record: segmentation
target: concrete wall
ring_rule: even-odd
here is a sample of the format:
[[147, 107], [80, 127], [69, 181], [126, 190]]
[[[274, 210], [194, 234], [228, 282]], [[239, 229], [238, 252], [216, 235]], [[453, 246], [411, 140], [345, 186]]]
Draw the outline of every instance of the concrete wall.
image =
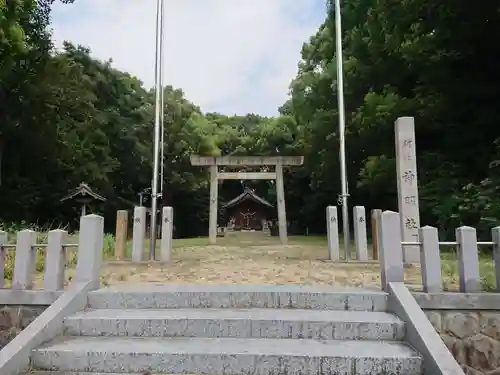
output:
[[0, 305], [0, 350], [15, 337], [20, 332], [25, 328], [49, 306], [44, 305]]

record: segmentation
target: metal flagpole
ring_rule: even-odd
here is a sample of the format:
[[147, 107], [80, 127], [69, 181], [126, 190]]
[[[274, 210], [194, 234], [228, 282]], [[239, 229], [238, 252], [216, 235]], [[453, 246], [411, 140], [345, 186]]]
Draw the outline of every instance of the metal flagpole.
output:
[[344, 95], [343, 70], [341, 14], [340, 0], [335, 0], [335, 20], [336, 52], [337, 74], [337, 94], [338, 102], [339, 124], [339, 136], [340, 146], [339, 150], [340, 156], [341, 182], [341, 194], [338, 201], [342, 204], [343, 222], [343, 228], [344, 246], [345, 258], [347, 262], [350, 258], [350, 239], [349, 220], [348, 193], [347, 172], [346, 161], [345, 138], [345, 118]]
[[157, 0], [156, 21], [156, 41], [155, 64], [155, 112], [154, 135], [153, 173], [152, 181], [151, 204], [150, 236], [149, 259], [155, 260], [156, 240], [157, 212], [158, 187], [159, 157], [160, 127], [161, 105], [161, 70], [160, 68], [162, 63], [161, 58], [161, 26], [163, 21], [162, 16], [163, 0]]
[[160, 55], [161, 59], [160, 70], [161, 104], [160, 118], [161, 128], [161, 132], [160, 145], [161, 149], [160, 158], [161, 163], [160, 172], [160, 197], [163, 198], [164, 174], [164, 135], [165, 131], [164, 122], [164, 108], [165, 104], [164, 97], [164, 88], [163, 84], [164, 78], [164, 66], [163, 68], [164, 60], [164, 51], [165, 53], [164, 44], [164, 4], [162, 4], [161, 13], [162, 22], [161, 23], [160, 42], [161, 50]]

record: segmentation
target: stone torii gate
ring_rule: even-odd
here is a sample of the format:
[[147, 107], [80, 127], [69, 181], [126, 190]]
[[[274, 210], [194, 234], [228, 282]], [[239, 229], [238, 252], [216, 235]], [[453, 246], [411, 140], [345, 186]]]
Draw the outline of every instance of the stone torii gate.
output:
[[[299, 166], [303, 164], [303, 156], [232, 156], [206, 157], [191, 155], [190, 160], [192, 166], [202, 166], [210, 168], [210, 203], [209, 226], [209, 242], [215, 245], [217, 234], [218, 198], [218, 180], [275, 180], [276, 182], [279, 234], [281, 244], [287, 244], [287, 226], [284, 189], [283, 172], [283, 166]], [[234, 167], [269, 166], [275, 166], [275, 172], [219, 172], [219, 166]]]

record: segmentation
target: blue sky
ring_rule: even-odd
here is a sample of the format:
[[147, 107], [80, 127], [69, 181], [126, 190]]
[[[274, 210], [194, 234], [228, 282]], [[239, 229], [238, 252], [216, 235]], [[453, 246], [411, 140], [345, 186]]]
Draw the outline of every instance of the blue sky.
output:
[[[251, 112], [263, 115], [274, 115], [287, 98], [289, 82], [295, 77], [302, 44], [315, 32], [324, 19], [325, 11], [325, 0], [165, 0], [165, 83], [183, 89], [188, 99], [201, 107], [204, 112], [214, 111], [226, 114], [243, 114]], [[140, 78], [150, 88], [154, 81], [155, 25], [155, 0], [77, 0], [73, 5], [55, 5], [53, 13], [54, 40], [57, 47], [65, 40], [90, 47], [95, 58], [112, 59], [116, 68], [126, 71]]]

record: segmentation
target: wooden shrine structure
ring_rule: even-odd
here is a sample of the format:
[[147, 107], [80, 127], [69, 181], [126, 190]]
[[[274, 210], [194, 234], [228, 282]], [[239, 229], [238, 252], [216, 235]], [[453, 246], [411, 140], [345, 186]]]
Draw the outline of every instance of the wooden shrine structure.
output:
[[236, 231], [247, 230], [263, 230], [265, 225], [263, 223], [273, 216], [269, 210], [275, 207], [266, 200], [258, 196], [255, 191], [249, 188], [245, 188], [244, 192], [227, 203], [223, 207], [226, 211], [231, 223], [231, 229]]
[[99, 201], [103, 202], [107, 199], [98, 194], [91, 189], [89, 185], [82, 181], [77, 188], [72, 191], [66, 196], [59, 200], [63, 202], [67, 200], [74, 200], [83, 206], [81, 206], [81, 216], [86, 216], [86, 207], [93, 201]]
[[[209, 243], [216, 244], [217, 232], [218, 200], [218, 180], [276, 180], [277, 203], [279, 234], [280, 240], [282, 244], [287, 244], [287, 226], [284, 189], [283, 172], [283, 166], [299, 166], [303, 164], [303, 156], [229, 156], [207, 157], [192, 155], [190, 159], [192, 166], [210, 167], [210, 203], [209, 226]], [[219, 172], [219, 167], [232, 168], [252, 167], [263, 166], [274, 167], [274, 172]]]

